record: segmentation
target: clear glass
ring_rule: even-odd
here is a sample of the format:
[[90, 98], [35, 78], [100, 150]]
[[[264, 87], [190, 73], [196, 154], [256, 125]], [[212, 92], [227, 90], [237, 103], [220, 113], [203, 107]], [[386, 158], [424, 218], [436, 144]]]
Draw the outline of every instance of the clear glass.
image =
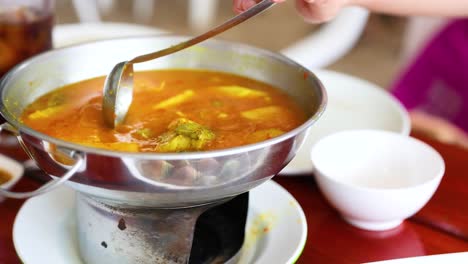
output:
[[54, 0], [0, 0], [0, 78], [14, 66], [20, 62], [34, 55], [52, 48], [52, 34], [53, 20]]
[[[52, 32], [54, 12], [54, 0], [0, 0], [0, 78], [17, 64], [30, 57], [52, 48]], [[10, 150], [15, 151], [19, 146], [14, 137], [6, 133], [0, 133], [0, 152], [8, 154]], [[0, 116], [0, 123], [4, 122], [4, 118]]]

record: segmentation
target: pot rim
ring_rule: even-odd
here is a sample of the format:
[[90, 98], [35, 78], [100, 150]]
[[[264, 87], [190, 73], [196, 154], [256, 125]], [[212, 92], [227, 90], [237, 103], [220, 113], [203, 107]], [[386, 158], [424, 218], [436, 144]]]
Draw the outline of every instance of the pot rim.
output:
[[171, 153], [145, 152], [124, 152], [90, 147], [52, 137], [48, 135], [35, 130], [27, 126], [21, 122], [10, 113], [4, 103], [5, 88], [11, 79], [31, 64], [44, 59], [50, 56], [54, 56], [57, 52], [93, 45], [100, 43], [113, 42], [123, 40], [137, 39], [172, 38], [186, 39], [188, 36], [173, 34], [164, 34], [159, 35], [136, 37], [125, 37], [106, 40], [102, 40], [73, 45], [61, 48], [54, 49], [32, 57], [22, 62], [9, 71], [4, 77], [0, 79], [0, 113], [10, 125], [19, 130], [20, 133], [24, 133], [68, 149], [87, 153], [115, 157], [130, 157], [144, 159], [170, 160], [189, 159], [199, 159], [233, 155], [252, 151], [270, 146], [296, 136], [308, 128], [319, 119], [325, 110], [328, 100], [326, 91], [323, 85], [318, 78], [313, 72], [289, 58], [281, 54], [242, 43], [216, 39], [212, 39], [205, 41], [201, 44], [206, 43], [218, 45], [226, 45], [238, 49], [245, 49], [264, 57], [269, 57], [287, 64], [303, 72], [309, 82], [313, 82], [314, 86], [318, 87], [319, 104], [315, 112], [301, 125], [279, 136], [263, 141], [255, 143], [231, 148], [216, 150], [193, 152]]

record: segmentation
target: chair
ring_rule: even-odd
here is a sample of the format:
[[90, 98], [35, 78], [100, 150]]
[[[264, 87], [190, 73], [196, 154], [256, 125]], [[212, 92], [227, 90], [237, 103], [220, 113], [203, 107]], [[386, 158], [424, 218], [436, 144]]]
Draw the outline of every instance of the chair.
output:
[[189, 0], [189, 11], [188, 18], [189, 24], [193, 30], [198, 31], [202, 31], [210, 27], [213, 23], [215, 19], [219, 0]]
[[[98, 7], [98, 0], [72, 0], [73, 4], [79, 20], [81, 22], [91, 23], [92, 22], [100, 22], [101, 20]], [[107, 4], [109, 4], [109, 1], [107, 1]]]
[[[115, 2], [114, 0], [72, 0], [73, 4], [79, 20], [86, 23], [100, 22], [101, 20], [100, 12], [108, 13], [113, 9]], [[142, 23], [146, 23], [150, 21], [153, 15], [155, 4], [155, 0], [131, 0], [134, 2], [132, 11], [135, 21]]]
[[[219, 0], [189, 0], [189, 12], [188, 16], [189, 24], [194, 30], [201, 31], [211, 25], [214, 21]], [[115, 3], [115, 0], [72, 0], [78, 17], [81, 22], [101, 22], [101, 17], [99, 12], [107, 13], [111, 11]], [[131, 0], [134, 2], [132, 10], [134, 19], [140, 23], [146, 23], [151, 20], [155, 8], [156, 0]]]

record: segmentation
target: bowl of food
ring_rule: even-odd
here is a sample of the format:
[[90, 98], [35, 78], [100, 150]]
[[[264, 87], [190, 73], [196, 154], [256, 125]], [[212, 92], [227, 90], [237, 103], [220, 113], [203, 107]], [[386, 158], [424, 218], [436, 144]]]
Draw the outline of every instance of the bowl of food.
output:
[[294, 159], [281, 171], [280, 175], [286, 175], [311, 174], [314, 169], [310, 159], [310, 151], [316, 142], [325, 137], [334, 133], [342, 131], [367, 129], [378, 130], [382, 130], [399, 133], [403, 135], [409, 135], [411, 127], [409, 115], [403, 105], [387, 91], [381, 87], [367, 81], [355, 77], [340, 73], [326, 70], [318, 70], [314, 72], [322, 82], [326, 88], [328, 97], [327, 110], [316, 124], [313, 129], [308, 132], [304, 143], [298, 151]]
[[[19, 181], [23, 174], [24, 170], [23, 166], [18, 162], [6, 156], [0, 154], [0, 188], [5, 189], [9, 189], [11, 188]], [[0, 196], [0, 201], [4, 201], [4, 197]]]
[[106, 127], [102, 119], [101, 107], [104, 78], [117, 63], [139, 55], [170, 46], [183, 41], [186, 37], [166, 35], [162, 36], [109, 40], [69, 47], [48, 52], [22, 63], [7, 74], [0, 82], [1, 96], [0, 111], [9, 124], [3, 127], [17, 133], [30, 157], [37, 162], [38, 166], [55, 179], [48, 187], [64, 183], [81, 192], [110, 203], [154, 207], [178, 207], [204, 203], [231, 197], [249, 190], [276, 175], [292, 158], [303, 141], [306, 132], [323, 113], [326, 102], [326, 95], [323, 86], [313, 73], [281, 55], [245, 45], [216, 40], [207, 41], [200, 45], [153, 61], [135, 65], [135, 84], [132, 105], [123, 126], [114, 130]]
[[320, 140], [313, 148], [311, 152], [311, 159], [314, 166], [317, 183], [321, 191], [327, 199], [341, 214], [346, 221], [356, 227], [369, 230], [384, 230], [393, 228], [401, 224], [403, 220], [418, 212], [430, 199], [439, 185], [445, 170], [444, 162], [440, 154], [430, 146], [419, 140], [393, 132], [374, 130], [355, 130], [335, 133]]

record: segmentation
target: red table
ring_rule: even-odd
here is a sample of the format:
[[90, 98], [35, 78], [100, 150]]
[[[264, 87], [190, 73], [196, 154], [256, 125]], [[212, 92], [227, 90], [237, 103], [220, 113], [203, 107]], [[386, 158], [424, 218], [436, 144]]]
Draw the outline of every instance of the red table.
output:
[[[298, 177], [276, 177], [275, 180], [287, 189], [300, 203], [307, 217], [308, 229], [307, 243], [298, 263], [355, 263], [434, 254], [468, 251], [468, 176], [465, 169], [468, 164], [468, 151], [457, 147], [436, 142], [425, 138], [424, 140], [437, 149], [445, 159], [446, 165], [446, 173], [438, 190], [429, 203], [415, 216], [396, 229], [384, 232], [371, 232], [359, 230], [345, 223], [328, 204], [321, 195], [311, 175], [305, 175]], [[15, 216], [24, 201], [9, 199], [0, 204], [0, 263], [20, 263], [13, 246], [12, 239], [12, 228]], [[37, 181], [25, 177], [16, 185], [15, 190], [30, 190], [38, 185]], [[24, 154], [19, 154], [12, 150], [3, 150], [3, 152], [20, 160], [25, 158]]]

